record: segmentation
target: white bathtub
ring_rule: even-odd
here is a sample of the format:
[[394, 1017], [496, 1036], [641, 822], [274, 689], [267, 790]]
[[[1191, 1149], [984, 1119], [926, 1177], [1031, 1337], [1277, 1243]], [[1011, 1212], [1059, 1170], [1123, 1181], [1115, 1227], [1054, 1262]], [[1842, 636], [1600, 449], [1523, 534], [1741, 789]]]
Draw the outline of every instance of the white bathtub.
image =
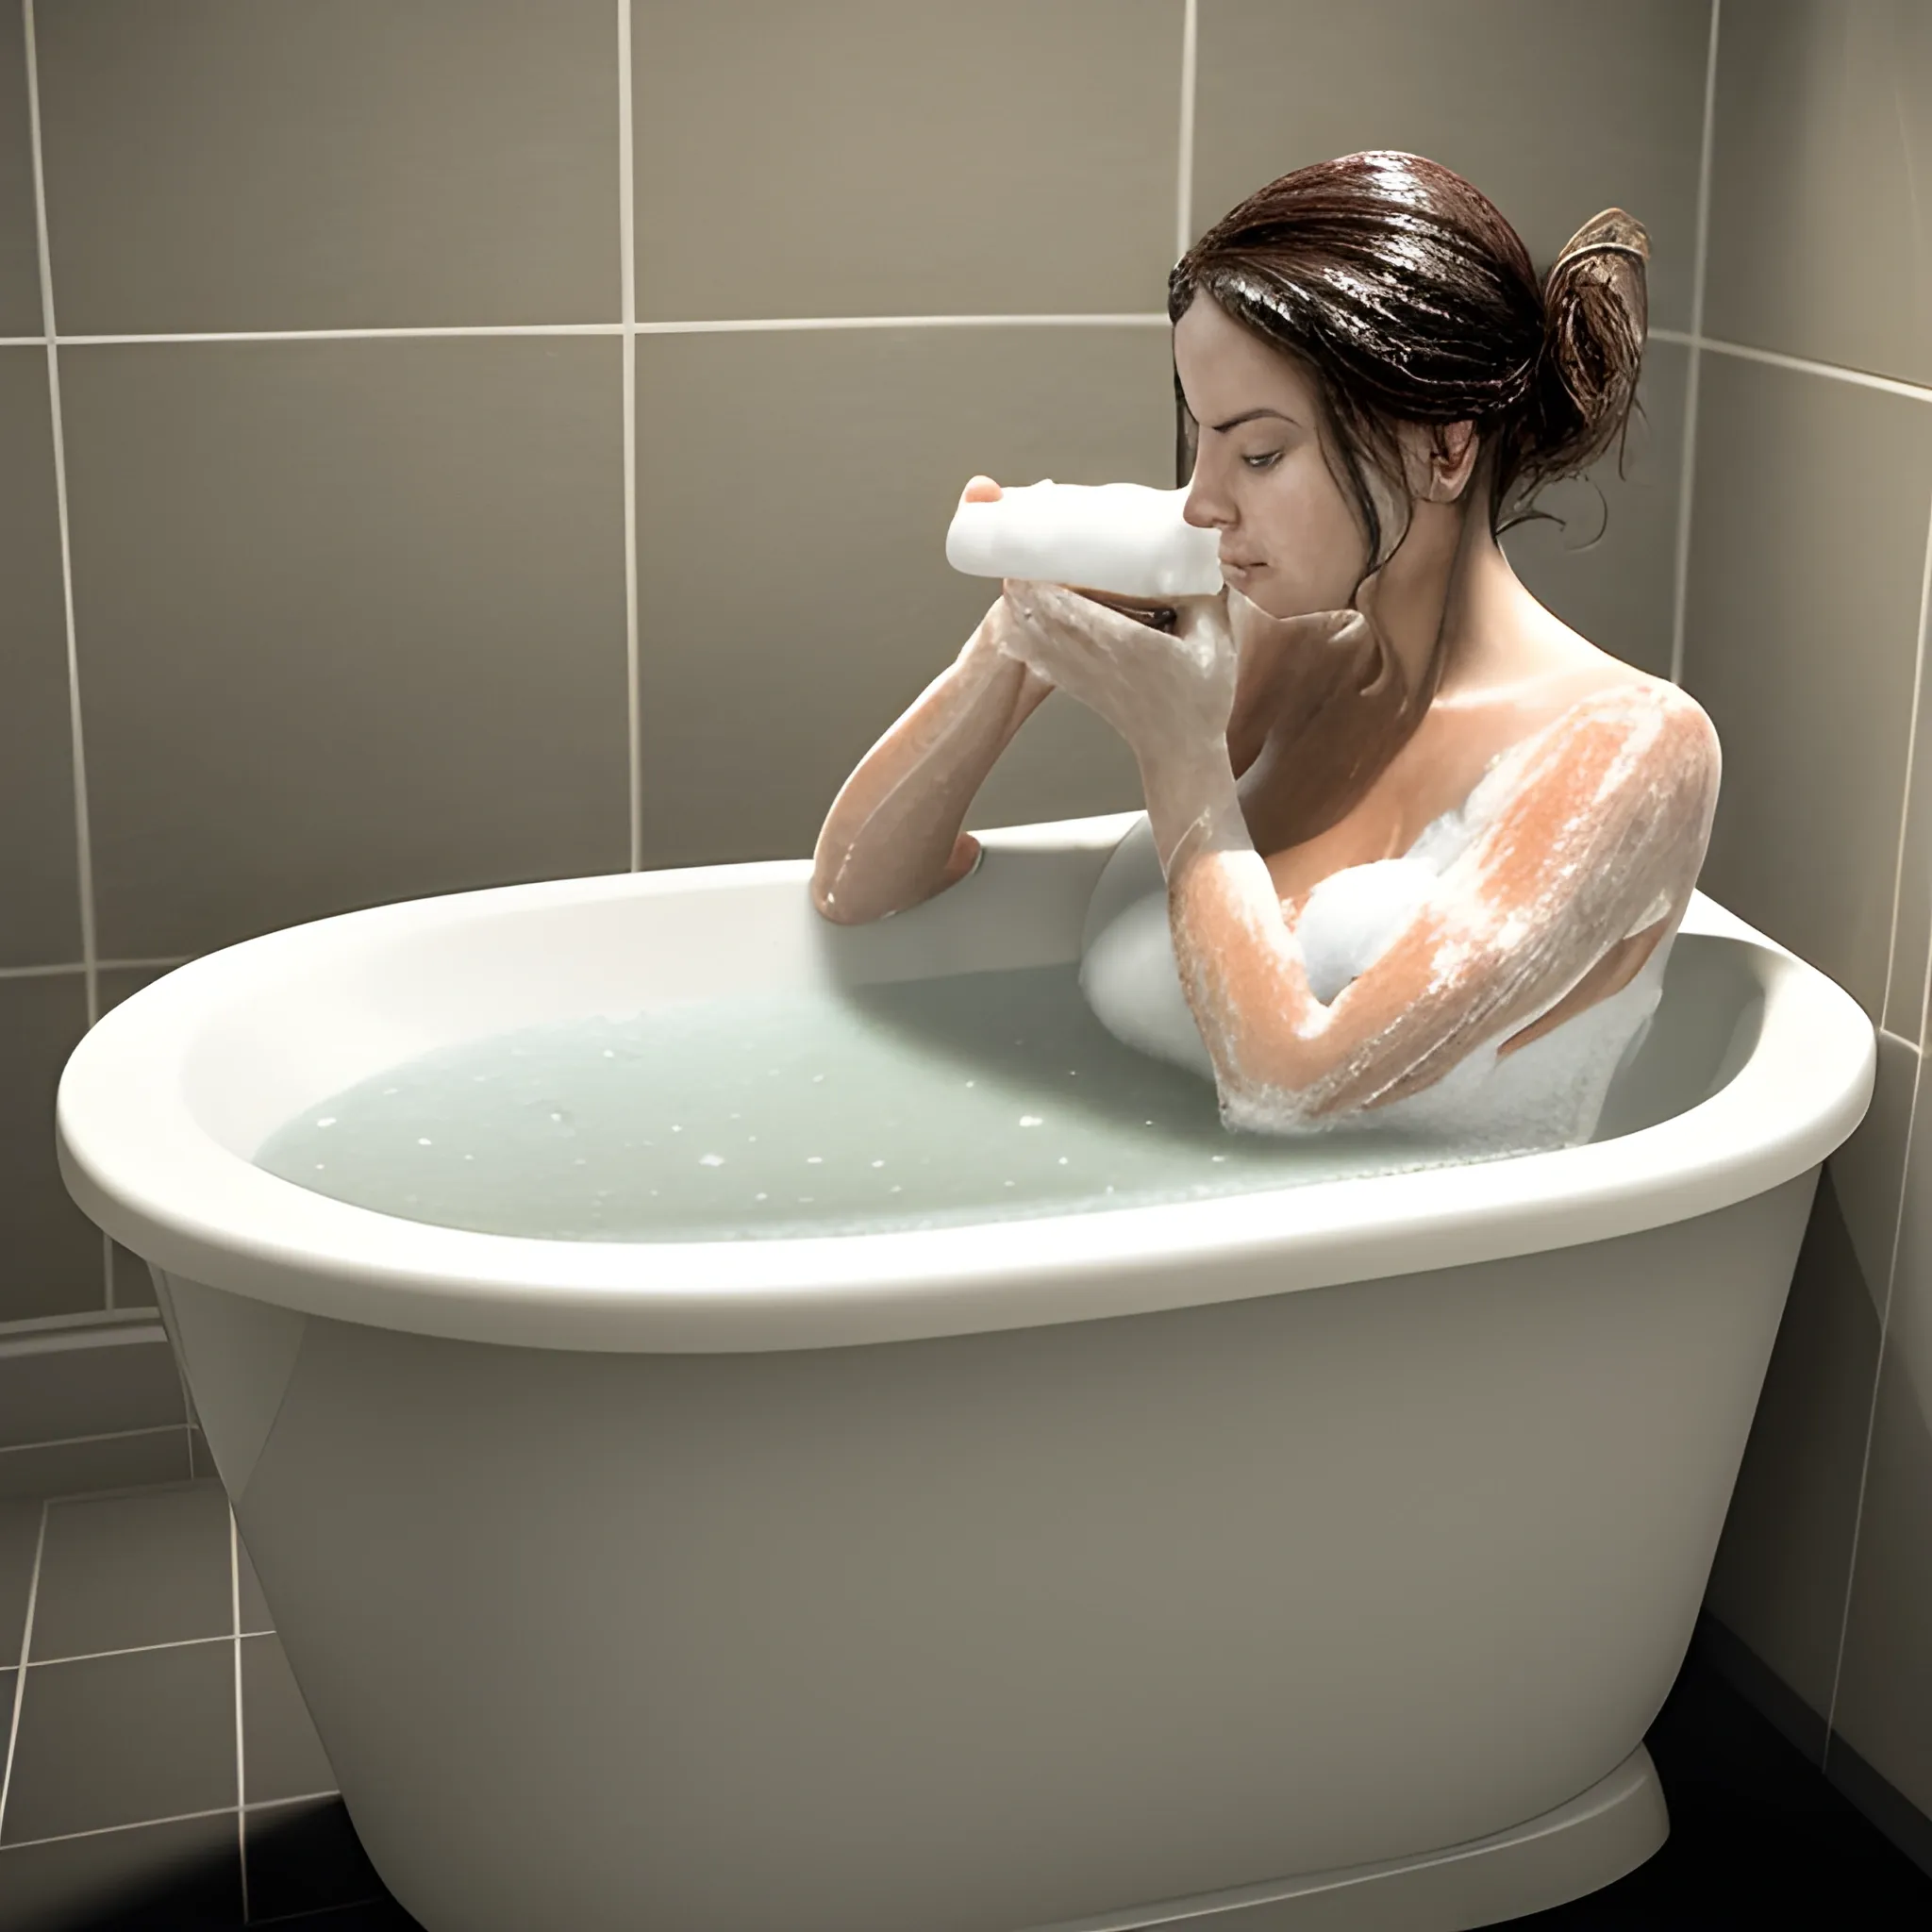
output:
[[1862, 1116], [1874, 1069], [1870, 1024], [1831, 982], [1702, 899], [1685, 924], [1654, 1034], [1610, 1105], [1618, 1139], [1527, 1158], [1165, 1206], [873, 1236], [654, 1245], [512, 1240], [401, 1222], [303, 1191], [250, 1164], [261, 1138], [300, 1108], [414, 1052], [498, 1029], [705, 993], [1072, 959], [1090, 886], [1126, 819], [994, 833], [981, 872], [933, 904], [871, 929], [832, 929], [808, 910], [802, 862], [568, 881], [389, 907], [262, 938], [183, 968], [106, 1016], [67, 1067], [58, 1114], [67, 1184], [93, 1220], [151, 1261], [207, 1436], [356, 1825], [384, 1881], [430, 1932], [1071, 1932], [1197, 1923], [1235, 1932], [1467, 1927], [1544, 1907], [1619, 1877], [1663, 1840], [1664, 1807], [1641, 1740], [1686, 1651], [1823, 1158]]

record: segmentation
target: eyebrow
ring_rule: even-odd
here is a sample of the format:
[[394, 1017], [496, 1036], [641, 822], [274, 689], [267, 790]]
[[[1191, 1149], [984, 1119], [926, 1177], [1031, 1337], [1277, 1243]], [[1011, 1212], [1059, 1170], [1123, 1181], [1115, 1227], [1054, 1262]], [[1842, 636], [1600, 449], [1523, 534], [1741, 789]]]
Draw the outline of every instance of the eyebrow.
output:
[[1249, 422], [1265, 417], [1276, 419], [1292, 425], [1296, 420], [1284, 412], [1266, 408], [1257, 408], [1230, 418], [1224, 422], [1211, 425], [1217, 433], [1225, 432]]

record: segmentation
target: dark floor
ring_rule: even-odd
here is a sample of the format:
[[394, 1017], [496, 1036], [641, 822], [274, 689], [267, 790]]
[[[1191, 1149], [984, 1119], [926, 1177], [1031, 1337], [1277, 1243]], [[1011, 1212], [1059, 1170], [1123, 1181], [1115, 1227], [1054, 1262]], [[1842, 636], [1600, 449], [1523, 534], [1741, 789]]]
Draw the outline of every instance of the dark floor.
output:
[[[217, 1485], [202, 1484], [0, 1508], [0, 1657], [25, 1658], [25, 1672], [0, 1667], [0, 1723], [8, 1726], [0, 1796], [0, 1932], [228, 1932], [276, 1923], [325, 1932], [408, 1932], [415, 1923], [390, 1901], [359, 1849]], [[1932, 1927], [1932, 1880], [1906, 1858], [1716, 1673], [1700, 1641], [1648, 1738], [1672, 1810], [1672, 1836], [1657, 1856], [1625, 1880], [1581, 1902], [1514, 1924], [1541, 1932], [1703, 1932], [1774, 1919], [1855, 1931]]]

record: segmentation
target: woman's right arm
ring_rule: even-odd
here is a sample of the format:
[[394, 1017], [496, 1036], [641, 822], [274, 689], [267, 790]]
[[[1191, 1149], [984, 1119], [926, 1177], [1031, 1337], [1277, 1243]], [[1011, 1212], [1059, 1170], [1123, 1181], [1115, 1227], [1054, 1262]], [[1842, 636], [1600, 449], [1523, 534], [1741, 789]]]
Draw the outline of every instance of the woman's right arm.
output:
[[931, 897], [974, 870], [978, 842], [960, 829], [974, 796], [1021, 725], [1054, 687], [1049, 680], [1000, 648], [1001, 631], [1010, 619], [1003, 598], [991, 607], [956, 659], [866, 755], [838, 793], [817, 841], [811, 887], [813, 906], [828, 920], [841, 924], [863, 924]]

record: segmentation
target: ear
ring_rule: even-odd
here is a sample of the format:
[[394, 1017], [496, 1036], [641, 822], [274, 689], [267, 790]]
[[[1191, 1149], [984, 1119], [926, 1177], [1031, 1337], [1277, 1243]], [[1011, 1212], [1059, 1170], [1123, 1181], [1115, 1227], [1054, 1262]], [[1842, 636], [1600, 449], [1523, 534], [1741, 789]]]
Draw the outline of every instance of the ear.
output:
[[1417, 500], [1446, 503], [1457, 500], [1467, 486], [1479, 455], [1479, 441], [1471, 422], [1443, 425], [1403, 425], [1399, 435], [1409, 491]]

